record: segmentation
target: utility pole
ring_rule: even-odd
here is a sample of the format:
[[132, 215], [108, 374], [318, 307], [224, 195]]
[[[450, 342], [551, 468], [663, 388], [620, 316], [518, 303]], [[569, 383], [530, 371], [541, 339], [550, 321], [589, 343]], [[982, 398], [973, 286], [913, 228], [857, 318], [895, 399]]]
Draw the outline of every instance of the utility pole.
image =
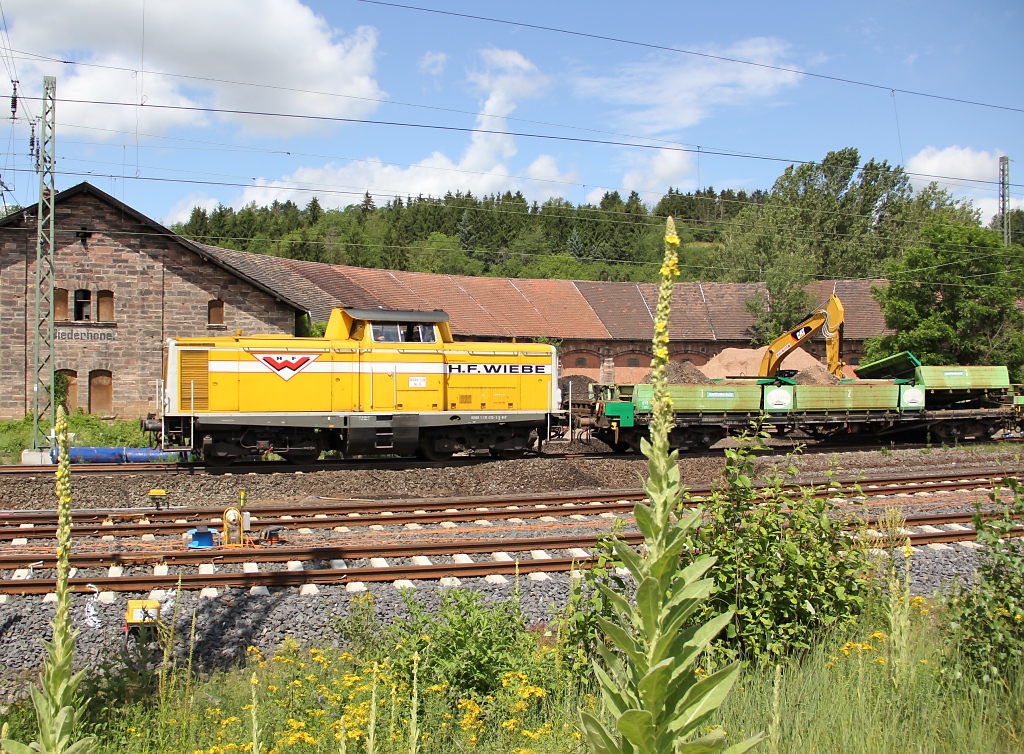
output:
[[33, 415], [32, 450], [39, 451], [49, 446], [39, 423], [49, 414], [51, 429], [55, 424], [56, 399], [53, 394], [55, 382], [54, 365], [54, 217], [55, 119], [55, 77], [45, 76], [43, 91], [43, 110], [41, 118], [36, 167], [39, 177], [39, 200], [37, 210], [37, 231], [34, 352]]
[[1001, 217], [1004, 246], [1008, 247], [1011, 245], [1009, 187], [1009, 156], [1001, 156], [999, 160], [999, 212]]

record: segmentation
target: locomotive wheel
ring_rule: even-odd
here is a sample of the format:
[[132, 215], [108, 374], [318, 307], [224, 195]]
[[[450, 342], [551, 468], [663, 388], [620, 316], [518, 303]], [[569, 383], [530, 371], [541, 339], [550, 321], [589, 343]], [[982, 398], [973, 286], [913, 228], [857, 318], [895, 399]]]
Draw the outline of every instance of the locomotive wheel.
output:
[[308, 465], [316, 462], [320, 456], [320, 451], [305, 450], [307, 451], [293, 451], [281, 454], [283, 458], [293, 465]]
[[433, 462], [442, 462], [450, 460], [453, 455], [453, 451], [437, 450], [433, 446], [429, 441], [425, 441], [419, 447], [416, 452], [417, 456], [425, 460]]
[[212, 467], [223, 468], [231, 465], [234, 460], [234, 456], [226, 455], [228, 456], [217, 456], [211, 455], [208, 457], [203, 457], [203, 463], [208, 466]]
[[526, 454], [526, 449], [498, 449], [492, 448], [489, 450], [491, 457], [503, 460], [512, 460], [521, 458]]

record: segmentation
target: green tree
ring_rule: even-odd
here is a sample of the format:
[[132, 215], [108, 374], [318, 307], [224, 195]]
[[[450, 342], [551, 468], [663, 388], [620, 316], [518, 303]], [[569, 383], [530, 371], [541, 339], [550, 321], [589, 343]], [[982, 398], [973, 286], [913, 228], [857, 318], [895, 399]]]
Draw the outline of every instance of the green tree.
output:
[[921, 241], [907, 250], [902, 260], [892, 262], [888, 268], [889, 287], [873, 289], [889, 327], [895, 334], [871, 339], [866, 343], [866, 358], [871, 360], [909, 349], [925, 364], [957, 364], [1008, 365], [1013, 379], [1019, 381], [1024, 374], [1024, 314], [1017, 307], [1024, 263], [1024, 249], [1017, 247], [1003, 249], [1000, 238], [992, 231], [939, 219], [926, 226], [921, 234]]
[[746, 310], [756, 318], [752, 328], [752, 345], [758, 346], [767, 345], [801, 321], [810, 310], [813, 302], [804, 287], [811, 279], [813, 272], [810, 260], [795, 254], [781, 254], [766, 271], [764, 287], [745, 302]]

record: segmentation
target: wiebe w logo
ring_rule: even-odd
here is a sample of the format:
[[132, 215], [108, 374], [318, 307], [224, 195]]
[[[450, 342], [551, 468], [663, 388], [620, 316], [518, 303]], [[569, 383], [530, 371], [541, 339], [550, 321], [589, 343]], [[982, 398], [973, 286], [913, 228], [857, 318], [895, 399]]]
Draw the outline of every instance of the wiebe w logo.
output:
[[255, 358], [286, 381], [303, 370], [317, 359], [320, 354], [315, 353], [305, 354], [288, 353], [284, 354], [264, 353], [252, 353]]

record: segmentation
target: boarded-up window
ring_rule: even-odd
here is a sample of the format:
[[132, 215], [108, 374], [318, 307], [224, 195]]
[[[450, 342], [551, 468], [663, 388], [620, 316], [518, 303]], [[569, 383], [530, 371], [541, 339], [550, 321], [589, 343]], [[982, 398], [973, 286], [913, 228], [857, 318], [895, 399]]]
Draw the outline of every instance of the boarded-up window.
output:
[[224, 302], [216, 299], [208, 301], [208, 325], [224, 325]]
[[97, 321], [104, 322], [114, 322], [114, 299], [113, 292], [108, 290], [102, 290], [98, 292], [97, 301]]
[[69, 414], [74, 413], [78, 407], [78, 391], [77, 372], [74, 370], [66, 370], [58, 370], [58, 374], [63, 375], [66, 380], [66, 395], [64, 403], [66, 409]]
[[75, 291], [74, 296], [74, 321], [91, 321], [92, 317], [91, 306], [91, 292], [86, 289], [80, 289]]
[[94, 370], [89, 373], [89, 414], [109, 415], [113, 413], [112, 388], [112, 375], [110, 371], [104, 370]]
[[55, 321], [66, 321], [68, 318], [68, 290], [64, 289], [54, 288], [54, 315]]

